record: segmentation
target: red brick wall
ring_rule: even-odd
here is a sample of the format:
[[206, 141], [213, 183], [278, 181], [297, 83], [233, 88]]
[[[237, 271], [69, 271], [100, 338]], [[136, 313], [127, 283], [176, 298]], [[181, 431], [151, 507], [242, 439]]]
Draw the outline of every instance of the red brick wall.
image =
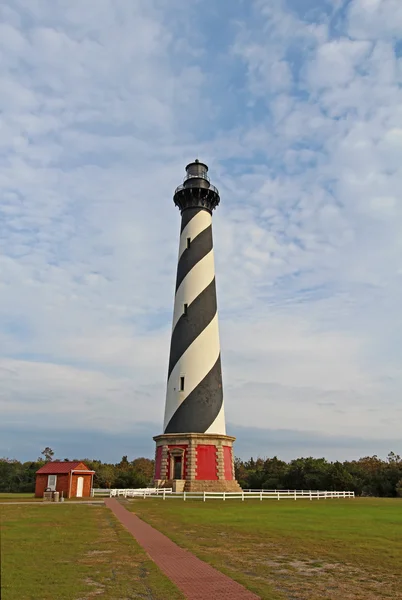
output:
[[160, 479], [161, 477], [161, 467], [162, 455], [163, 447], [161, 446], [157, 446], [156, 450], [155, 463], [155, 479]]
[[76, 497], [78, 477], [82, 476], [84, 479], [83, 488], [83, 492], [82, 497], [90, 497], [92, 475], [83, 473], [72, 473], [71, 492], [71, 497]]
[[217, 465], [217, 458], [216, 447], [213, 445], [203, 445], [199, 444], [196, 449], [197, 453], [197, 463], [196, 480], [218, 480]]
[[79, 463], [78, 466], [75, 467], [75, 469], [82, 470], [89, 470], [89, 468], [83, 463]]
[[[35, 497], [43, 497], [43, 494], [46, 489], [48, 485], [48, 474], [36, 474]], [[60, 492], [63, 492], [64, 497], [68, 497], [69, 479], [69, 474], [62, 474], [57, 476], [56, 485], [56, 491]]]
[[49, 475], [36, 475], [35, 492], [35, 496], [38, 497], [43, 497], [43, 494], [47, 486], [48, 476]]
[[57, 475], [56, 490], [56, 491], [60, 492], [60, 496], [63, 491], [63, 496], [64, 498], [68, 497], [69, 487], [69, 475], [67, 474], [63, 474], [61, 475]]
[[233, 480], [232, 461], [232, 448], [229, 446], [223, 446], [224, 458], [224, 468], [225, 480]]

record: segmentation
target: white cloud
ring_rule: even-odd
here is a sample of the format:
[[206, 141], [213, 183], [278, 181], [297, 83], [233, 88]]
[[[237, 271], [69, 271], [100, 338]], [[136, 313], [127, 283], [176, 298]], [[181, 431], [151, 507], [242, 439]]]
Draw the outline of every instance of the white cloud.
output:
[[[216, 8], [222, 20], [219, 43], [211, 36], [208, 12], [193, 35], [194, 7], [177, 0], [167, 10], [157, 0], [132, 4], [121, 1], [98, 0], [96, 12], [77, 2], [54, 2], [52, 12], [43, 1], [10, 0], [1, 7], [0, 47], [4, 57], [0, 71], [2, 120], [0, 189], [0, 351], [1, 407], [10, 424], [36, 423], [45, 416], [50, 427], [62, 416], [64, 427], [74, 427], [75, 417], [89, 428], [105, 431], [131, 428], [136, 421], [153, 421], [161, 427], [180, 216], [170, 200], [187, 161], [197, 155], [210, 164], [212, 181], [220, 187], [222, 202], [214, 217], [218, 293], [227, 411], [231, 423], [341, 434], [346, 427], [367, 436], [400, 435], [396, 415], [402, 394], [401, 361], [401, 206], [402, 68], [395, 51], [399, 7], [391, 2], [351, 2], [343, 22], [331, 23], [342, 3], [312, 18], [298, 16], [290, 3], [256, 0], [240, 26], [240, 4], [233, 3], [233, 14]], [[381, 401], [383, 423], [371, 412]], [[317, 406], [329, 400], [335, 404], [327, 413]]]
[[402, 6], [399, 0], [352, 0], [349, 7], [348, 14], [348, 33], [353, 37], [360, 39], [371, 39], [375, 40], [379, 37], [384, 38], [392, 38], [396, 39], [400, 38], [402, 27]]
[[346, 85], [352, 81], [356, 75], [356, 68], [360, 67], [361, 63], [369, 53], [372, 45], [366, 41], [352, 41], [345, 38], [341, 38], [321, 44], [317, 49], [316, 56], [308, 67], [307, 79], [308, 83], [313, 90], [316, 89]]
[[[127, 432], [134, 428], [137, 422], [156, 421], [164, 417], [160, 405], [152, 401], [150, 390], [153, 394], [161, 391], [158, 386], [148, 388], [137, 384], [130, 378], [115, 375], [111, 377], [99, 372], [43, 362], [4, 360], [0, 367], [0, 376], [7, 381], [7, 387], [1, 390], [0, 399], [4, 404], [2, 411], [2, 427], [11, 427], [34, 419], [35, 424], [41, 427], [56, 427], [62, 429], [98, 430], [112, 433], [118, 430]], [[143, 410], [138, 414], [138, 406], [142, 406]], [[128, 410], [133, 405], [136, 410]], [[10, 395], [14, 401], [9, 403]]]

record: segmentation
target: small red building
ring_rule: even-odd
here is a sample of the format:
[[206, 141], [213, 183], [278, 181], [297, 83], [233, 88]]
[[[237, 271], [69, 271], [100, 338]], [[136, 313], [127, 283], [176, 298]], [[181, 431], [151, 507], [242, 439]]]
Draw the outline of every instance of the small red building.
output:
[[61, 462], [57, 461], [51, 461], [42, 466], [36, 473], [35, 497], [43, 497], [45, 490], [57, 491], [66, 498], [77, 497], [90, 497], [92, 488], [93, 476], [95, 472], [90, 470], [84, 463], [77, 461], [65, 461]]

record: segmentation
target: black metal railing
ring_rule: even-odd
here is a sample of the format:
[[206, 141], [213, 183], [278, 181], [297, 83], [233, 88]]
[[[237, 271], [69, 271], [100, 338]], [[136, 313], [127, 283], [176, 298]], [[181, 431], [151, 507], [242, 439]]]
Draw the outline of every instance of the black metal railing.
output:
[[[192, 187], [199, 187], [199, 186], [195, 184], [194, 186], [189, 185], [189, 183], [188, 182], [185, 186], [184, 184], [181, 185], [176, 188], [174, 193], [176, 196], [176, 194], [184, 189], [188, 189]], [[219, 196], [219, 192], [217, 188], [211, 184], [210, 184], [208, 188], [200, 188], [203, 189], [208, 189], [215, 193]], [[199, 177], [195, 178], [196, 177], [191, 177], [194, 179], [199, 179]]]

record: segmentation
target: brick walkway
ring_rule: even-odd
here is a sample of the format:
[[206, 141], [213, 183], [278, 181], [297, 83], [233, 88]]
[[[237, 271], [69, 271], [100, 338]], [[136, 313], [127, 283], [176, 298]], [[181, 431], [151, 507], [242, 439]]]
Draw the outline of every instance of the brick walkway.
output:
[[105, 503], [130, 533], [134, 536], [137, 541], [146, 551], [150, 557], [164, 573], [184, 594], [187, 600], [257, 600], [259, 597], [225, 575], [199, 559], [188, 551], [178, 546], [167, 537], [140, 519], [134, 514], [128, 511], [114, 498], [105, 499]]

